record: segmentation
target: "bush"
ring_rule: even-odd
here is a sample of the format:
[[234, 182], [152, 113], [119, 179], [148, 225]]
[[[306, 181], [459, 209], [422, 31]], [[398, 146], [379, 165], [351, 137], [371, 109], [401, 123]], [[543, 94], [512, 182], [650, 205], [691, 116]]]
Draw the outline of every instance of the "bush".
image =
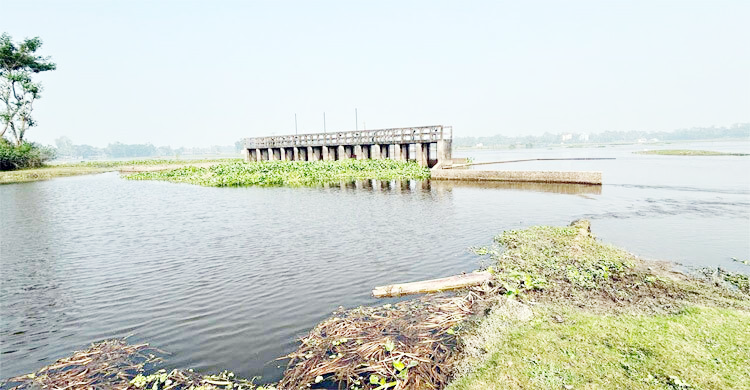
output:
[[39, 167], [44, 165], [44, 162], [54, 158], [56, 153], [54, 149], [34, 143], [24, 143], [18, 146], [14, 145], [4, 138], [0, 138], [0, 171], [5, 171], [26, 168]]

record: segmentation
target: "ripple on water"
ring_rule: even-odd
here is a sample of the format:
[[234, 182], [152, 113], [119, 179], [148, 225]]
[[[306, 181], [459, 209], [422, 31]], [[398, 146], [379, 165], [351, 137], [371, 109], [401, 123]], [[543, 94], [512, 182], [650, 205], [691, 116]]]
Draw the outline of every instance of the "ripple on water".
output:
[[[225, 368], [247, 377], [262, 375], [268, 380], [278, 379], [281, 372], [275, 359], [294, 350], [295, 341], [339, 306], [350, 307], [391, 302], [372, 298], [369, 291], [376, 285], [446, 276], [475, 269], [480, 262], [466, 248], [486, 244], [500, 231], [540, 224], [565, 224], [582, 216], [594, 219], [593, 228], [599, 237], [641, 254], [699, 265], [734, 267], [729, 257], [750, 257], [750, 198], [733, 183], [723, 187], [717, 177], [706, 178], [704, 188], [673, 174], [665, 184], [630, 180], [650, 167], [630, 158], [621, 165], [610, 161], [604, 179], [625, 185], [606, 185], [598, 192], [576, 193], [575, 188], [537, 187], [490, 188], [446, 183], [432, 185], [387, 183], [370, 188], [207, 188], [167, 183], [126, 181], [110, 174], [0, 187], [2, 283], [0, 287], [0, 328], [1, 378], [29, 372], [100, 339], [131, 335], [131, 342], [146, 342], [172, 353], [165, 358], [169, 367], [194, 368], [206, 372]], [[733, 167], [715, 172], [743, 171]], [[716, 233], [708, 243], [702, 238]]]

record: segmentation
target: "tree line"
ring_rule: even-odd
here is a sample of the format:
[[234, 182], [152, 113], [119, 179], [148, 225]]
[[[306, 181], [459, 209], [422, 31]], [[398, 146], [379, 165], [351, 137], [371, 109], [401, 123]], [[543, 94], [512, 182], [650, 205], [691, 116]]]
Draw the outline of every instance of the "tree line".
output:
[[64, 159], [78, 159], [82, 160], [124, 158], [171, 157], [178, 158], [182, 156], [232, 154], [240, 152], [241, 142], [236, 142], [234, 146], [217, 146], [187, 148], [185, 147], [173, 148], [169, 146], [155, 146], [149, 143], [141, 144], [127, 144], [119, 142], [110, 143], [105, 148], [98, 148], [90, 145], [82, 144], [74, 144], [70, 138], [64, 136], [59, 138], [55, 139], [55, 151], [57, 158]]
[[453, 141], [453, 147], [473, 147], [479, 144], [485, 147], [511, 147], [519, 145], [529, 148], [565, 144], [590, 144], [607, 143], [649, 141], [685, 141], [715, 139], [750, 139], [750, 123], [740, 123], [725, 127], [698, 127], [668, 131], [606, 131], [598, 133], [554, 133], [546, 132], [542, 135], [530, 136], [508, 136], [498, 135], [482, 137], [456, 137]]

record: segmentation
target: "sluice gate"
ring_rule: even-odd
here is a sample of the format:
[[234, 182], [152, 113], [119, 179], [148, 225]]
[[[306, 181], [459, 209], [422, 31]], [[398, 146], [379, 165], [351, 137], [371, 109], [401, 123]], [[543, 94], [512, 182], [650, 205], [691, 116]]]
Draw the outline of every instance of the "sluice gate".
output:
[[451, 164], [452, 126], [435, 125], [437, 126], [428, 126], [324, 133], [245, 138], [244, 142], [243, 155], [246, 161], [305, 161], [359, 159], [390, 159], [404, 161], [416, 161], [420, 166], [435, 167]]

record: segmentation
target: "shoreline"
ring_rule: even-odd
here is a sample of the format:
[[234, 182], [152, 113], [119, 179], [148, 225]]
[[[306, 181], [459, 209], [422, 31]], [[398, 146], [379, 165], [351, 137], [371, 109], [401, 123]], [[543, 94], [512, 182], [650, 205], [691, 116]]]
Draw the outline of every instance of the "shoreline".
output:
[[208, 160], [144, 160], [88, 162], [65, 164], [49, 165], [39, 168], [33, 168], [9, 171], [0, 171], [0, 185], [23, 183], [47, 180], [62, 177], [96, 174], [117, 171], [127, 173], [143, 172], [168, 169], [175, 169], [187, 166], [198, 166], [205, 167], [235, 161], [240, 161], [240, 159], [210, 159]]
[[[338, 311], [311, 330], [291, 357], [286, 374], [276, 388], [335, 386], [342, 383], [348, 388], [370, 389], [415, 388], [432, 383], [439, 388], [459, 389], [512, 388], [575, 388], [600, 387], [633, 388], [739, 388], [750, 384], [746, 362], [750, 360], [750, 348], [736, 350], [738, 345], [750, 345], [750, 335], [743, 331], [750, 320], [750, 292], [745, 275], [736, 280], [723, 275], [703, 280], [672, 270], [672, 263], [648, 261], [595, 239], [586, 220], [563, 227], [537, 226], [505, 232], [496, 238], [494, 247], [474, 248], [475, 253], [492, 259], [488, 272], [494, 275], [493, 282], [450, 295], [429, 295], [395, 304]], [[211, 389], [225, 386], [254, 388], [226, 372], [215, 376], [198, 376], [189, 371], [157, 371], [128, 376], [127, 388], [167, 388], [167, 381], [189, 380]], [[16, 378], [33, 384], [46, 373], [39, 371], [32, 376]], [[436, 350], [456, 351], [437, 359]], [[704, 346], [703, 337], [713, 337], [713, 344]], [[425, 349], [419, 346], [429, 339], [433, 346]], [[631, 351], [649, 351], [646, 355]]]

